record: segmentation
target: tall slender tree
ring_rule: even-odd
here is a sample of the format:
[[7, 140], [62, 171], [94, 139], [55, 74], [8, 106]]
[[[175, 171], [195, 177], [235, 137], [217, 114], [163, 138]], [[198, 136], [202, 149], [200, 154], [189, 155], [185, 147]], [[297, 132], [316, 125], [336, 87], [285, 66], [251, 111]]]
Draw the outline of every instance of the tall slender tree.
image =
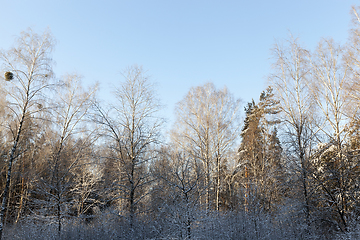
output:
[[62, 228], [62, 220], [64, 216], [69, 215], [66, 210], [70, 204], [68, 199], [73, 199], [69, 196], [75, 184], [74, 179], [79, 171], [80, 165], [84, 170], [88, 167], [90, 150], [89, 149], [94, 141], [96, 129], [90, 130], [85, 127], [86, 117], [93, 102], [97, 87], [93, 87], [88, 90], [83, 89], [81, 83], [81, 78], [76, 75], [66, 75], [63, 80], [57, 85], [56, 92], [56, 96], [53, 100], [53, 107], [51, 110], [53, 117], [52, 129], [47, 130], [47, 133], [50, 138], [48, 141], [49, 145], [49, 154], [45, 156], [46, 160], [35, 181], [36, 187], [32, 192], [43, 197], [42, 199], [37, 199], [40, 204], [48, 209], [46, 215], [55, 216], [58, 227], [58, 232], [60, 235]]
[[[325, 178], [317, 176], [315, 180], [321, 184], [324, 191], [324, 199], [327, 205], [332, 206], [329, 209], [335, 208], [339, 218], [338, 225], [342, 231], [346, 231], [348, 226], [347, 220], [348, 208], [347, 180], [347, 170], [348, 160], [344, 151], [349, 132], [348, 127], [349, 121], [356, 112], [347, 111], [350, 107], [351, 101], [349, 101], [348, 93], [346, 87], [349, 80], [349, 70], [348, 65], [343, 62], [344, 48], [337, 44], [331, 39], [323, 39], [319, 44], [315, 52], [311, 58], [311, 75], [310, 90], [314, 100], [322, 114], [321, 115], [322, 125], [320, 129], [326, 143], [328, 143], [324, 148], [320, 148], [320, 152], [327, 151], [326, 158], [321, 159], [326, 161], [329, 160], [334, 163], [323, 165], [328, 169], [322, 173], [326, 174], [331, 173]], [[330, 152], [329, 145], [333, 146]], [[325, 183], [330, 180], [329, 184]]]
[[288, 160], [293, 163], [295, 174], [298, 174], [299, 178], [298, 184], [293, 184], [293, 186], [299, 186], [301, 194], [300, 198], [302, 203], [301, 212], [305, 212], [306, 220], [310, 225], [310, 204], [308, 176], [309, 176], [309, 158], [317, 129], [314, 115], [315, 111], [315, 107], [308, 82], [310, 74], [309, 52], [300, 45], [297, 39], [291, 38], [286, 45], [275, 44], [273, 51], [274, 62], [273, 67], [274, 71], [270, 76], [271, 85], [274, 90], [275, 98], [279, 101], [279, 105], [281, 110], [281, 118], [286, 130], [286, 151]]
[[276, 129], [274, 126], [277, 122], [275, 119], [271, 119], [271, 115], [273, 116], [279, 112], [278, 107], [278, 102], [274, 100], [273, 90], [269, 87], [266, 91], [262, 92], [260, 96], [259, 103], [256, 104], [254, 100], [245, 108], [246, 116], [241, 134], [242, 141], [239, 150], [239, 165], [241, 168], [242, 181], [244, 186], [244, 203], [246, 211], [257, 209], [272, 210], [272, 199], [278, 199], [272, 195], [278, 193], [278, 189], [276, 178], [280, 176], [281, 160], [281, 148], [279, 139], [277, 138]]
[[110, 165], [116, 169], [115, 173], [116, 177], [113, 182], [111, 190], [113, 200], [120, 200], [119, 207], [128, 213], [130, 228], [133, 229], [135, 218], [137, 213], [141, 212], [141, 205], [149, 193], [149, 187], [152, 180], [147, 168], [147, 164], [153, 159], [154, 155], [151, 150], [153, 146], [159, 142], [160, 132], [163, 121], [157, 114], [161, 107], [157, 98], [156, 98], [154, 85], [141, 67], [134, 65], [125, 70], [123, 74], [124, 80], [116, 90], [115, 95], [118, 103], [112, 108], [110, 113], [98, 107], [98, 117], [97, 122], [103, 125], [107, 135], [112, 141], [110, 147], [111, 153], [108, 159]]
[[29, 30], [26, 32], [22, 32], [20, 36], [17, 40], [17, 46], [7, 51], [1, 51], [0, 56], [3, 61], [3, 71], [6, 74], [1, 79], [8, 82], [7, 91], [7, 98], [12, 103], [8, 105], [8, 110], [13, 115], [16, 122], [15, 132], [11, 149], [7, 158], [8, 165], [6, 183], [2, 200], [2, 204], [0, 214], [0, 240], [2, 235], [5, 214], [9, 195], [11, 174], [12, 174], [12, 166], [15, 160], [18, 156], [18, 144], [23, 133], [25, 122], [34, 117], [41, 108], [38, 107], [43, 103], [43, 94], [52, 76], [52, 61], [50, 55], [54, 45], [54, 41], [49, 31], [45, 31], [41, 36]]
[[[233, 149], [232, 148], [237, 140], [239, 126], [238, 122], [240, 101], [233, 98], [227, 89], [217, 90], [211, 82], [204, 85], [192, 88], [184, 99], [178, 103], [176, 110], [176, 120], [172, 134], [172, 142], [180, 149], [193, 155], [193, 158], [203, 163], [203, 167], [205, 171], [205, 184], [207, 187], [204, 204], [207, 210], [214, 208], [218, 210], [220, 206], [220, 196], [221, 176], [221, 166], [225, 164], [225, 159]], [[211, 181], [215, 178], [215, 184]]]

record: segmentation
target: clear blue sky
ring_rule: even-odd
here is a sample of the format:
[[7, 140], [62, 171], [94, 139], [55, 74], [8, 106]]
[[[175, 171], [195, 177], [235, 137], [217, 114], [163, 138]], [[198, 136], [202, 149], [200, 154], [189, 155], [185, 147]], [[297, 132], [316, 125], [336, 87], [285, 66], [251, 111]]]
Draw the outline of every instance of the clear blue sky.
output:
[[0, 0], [0, 48], [7, 49], [13, 44], [14, 38], [29, 27], [39, 33], [49, 27], [57, 40], [57, 43], [53, 57], [56, 62], [55, 73], [59, 76], [68, 73], [76, 72], [84, 76], [84, 81], [87, 85], [98, 81], [101, 85], [100, 98], [110, 101], [109, 94], [113, 86], [121, 80], [120, 71], [133, 64], [142, 65], [157, 83], [159, 97], [167, 107], [163, 114], [172, 121], [175, 103], [182, 99], [191, 87], [211, 81], [219, 88], [227, 86], [235, 97], [243, 99], [244, 104], [253, 98], [257, 99], [261, 91], [265, 89], [267, 77], [271, 69], [270, 49], [275, 42], [288, 38], [290, 32], [297, 37], [311, 50], [322, 37], [332, 37], [339, 42], [345, 42], [351, 25], [350, 16], [351, 6], [360, 5], [360, 1], [348, 0], [264, 0], [260, 1], [192, 0], [104, 0], [100, 1], [82, 0]]

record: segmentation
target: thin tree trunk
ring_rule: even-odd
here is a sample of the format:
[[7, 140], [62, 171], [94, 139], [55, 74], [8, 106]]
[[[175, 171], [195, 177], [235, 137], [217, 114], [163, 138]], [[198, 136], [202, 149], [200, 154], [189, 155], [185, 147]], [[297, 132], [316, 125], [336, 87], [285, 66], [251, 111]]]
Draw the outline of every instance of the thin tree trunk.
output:
[[187, 227], [187, 231], [188, 239], [191, 239], [191, 220], [189, 215], [187, 218], [187, 224], [186, 222]]
[[[25, 188], [25, 180], [23, 176], [21, 178], [21, 191], [19, 207], [17, 215], [15, 222], [15, 224], [18, 223], [19, 220], [21, 215], [22, 209], [24, 204], [24, 200], [27, 190]], [[22, 159], [22, 174], [24, 174], [24, 162]]]
[[7, 173], [5, 189], [4, 190], [1, 208], [0, 215], [0, 240], [2, 239], [3, 227], [4, 226], [5, 214], [7, 209], [7, 205], [9, 194], [11, 177], [13, 161], [16, 159], [15, 154], [22, 130], [23, 123], [25, 118], [25, 113], [27, 104], [26, 104], [23, 111], [22, 118], [21, 118], [16, 137], [11, 150], [10, 153], [8, 164], [8, 169]]
[[[300, 153], [300, 157], [302, 172], [302, 179], [303, 191], [305, 204], [306, 220], [306, 221], [309, 226], [310, 222], [310, 211], [309, 207], [308, 192], [307, 186], [306, 182], [307, 178], [306, 170], [305, 161], [304, 153], [302, 152]], [[302, 151], [302, 150], [303, 149], [299, 150]]]
[[219, 211], [219, 203], [220, 187], [220, 160], [218, 157], [217, 162], [217, 184], [216, 199], [216, 210]]
[[132, 231], [133, 229], [134, 218], [135, 212], [134, 200], [135, 190], [133, 186], [132, 185], [130, 195], [130, 210], [129, 208], [130, 212], [130, 227]]

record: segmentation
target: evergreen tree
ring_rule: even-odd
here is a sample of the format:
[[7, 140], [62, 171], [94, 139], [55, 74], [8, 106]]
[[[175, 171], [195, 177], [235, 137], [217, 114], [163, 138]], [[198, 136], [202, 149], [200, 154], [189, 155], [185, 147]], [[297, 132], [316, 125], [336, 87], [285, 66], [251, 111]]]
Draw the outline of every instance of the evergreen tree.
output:
[[241, 180], [243, 184], [245, 211], [249, 210], [249, 206], [255, 209], [271, 210], [272, 206], [273, 195], [278, 191], [273, 191], [278, 188], [277, 178], [281, 173], [281, 154], [282, 150], [279, 139], [277, 136], [277, 130], [274, 126], [279, 122], [271, 118], [279, 112], [277, 108], [278, 102], [273, 99], [272, 89], [268, 88], [260, 94], [260, 99], [257, 105], [253, 99], [245, 108], [246, 116], [241, 134], [242, 141], [239, 150], [239, 164], [241, 168]]

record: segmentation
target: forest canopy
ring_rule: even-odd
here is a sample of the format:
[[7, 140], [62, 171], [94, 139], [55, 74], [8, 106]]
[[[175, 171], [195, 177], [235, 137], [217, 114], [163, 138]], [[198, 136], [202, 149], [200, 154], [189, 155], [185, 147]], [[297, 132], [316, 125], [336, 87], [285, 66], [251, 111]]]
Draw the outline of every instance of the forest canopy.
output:
[[357, 9], [353, 8], [353, 24], [346, 44], [340, 45], [330, 38], [321, 39], [314, 50], [304, 48], [299, 39], [292, 37], [272, 47], [272, 69], [268, 76], [268, 87], [249, 103], [243, 104], [225, 87], [219, 89], [211, 82], [192, 87], [175, 108], [175, 123], [164, 137], [164, 119], [159, 115], [162, 105], [157, 96], [155, 84], [142, 66], [134, 65], [125, 68], [115, 86], [112, 105], [97, 99], [98, 85], [83, 87], [81, 75], [68, 73], [58, 79], [53, 71], [52, 55], [55, 39], [49, 30], [39, 34], [29, 29], [20, 34], [13, 48], [0, 51], [1, 66], [0, 133], [0, 183], [2, 204], [0, 214], [0, 237], [15, 239], [298, 239], [354, 239], [359, 238], [360, 193], [360, 21]]

